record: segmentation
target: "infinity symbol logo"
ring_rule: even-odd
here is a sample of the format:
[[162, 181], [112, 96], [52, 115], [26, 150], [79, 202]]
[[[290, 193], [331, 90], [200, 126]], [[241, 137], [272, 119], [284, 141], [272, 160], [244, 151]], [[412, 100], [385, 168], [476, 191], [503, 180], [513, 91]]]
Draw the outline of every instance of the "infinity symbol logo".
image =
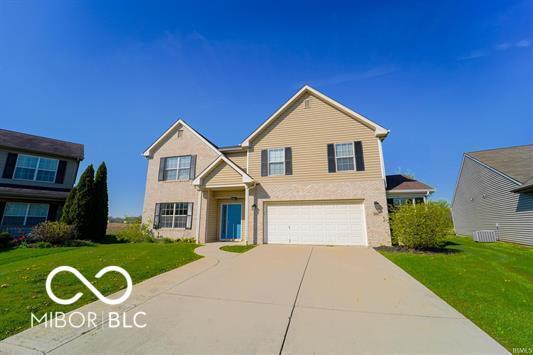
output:
[[123, 275], [127, 282], [126, 292], [119, 298], [115, 299], [111, 299], [104, 296], [75, 268], [68, 266], [59, 266], [50, 272], [46, 280], [46, 290], [49, 297], [55, 302], [62, 305], [69, 305], [74, 303], [82, 297], [83, 293], [79, 292], [71, 298], [67, 299], [61, 299], [54, 294], [51, 287], [52, 281], [56, 274], [66, 271], [71, 273], [75, 276], [101, 301], [109, 305], [115, 305], [123, 302], [131, 295], [132, 289], [132, 280], [127, 271], [120, 267], [116, 266], [108, 266], [100, 270], [95, 276], [96, 278], [100, 278], [108, 272], [113, 271], [117, 272]]

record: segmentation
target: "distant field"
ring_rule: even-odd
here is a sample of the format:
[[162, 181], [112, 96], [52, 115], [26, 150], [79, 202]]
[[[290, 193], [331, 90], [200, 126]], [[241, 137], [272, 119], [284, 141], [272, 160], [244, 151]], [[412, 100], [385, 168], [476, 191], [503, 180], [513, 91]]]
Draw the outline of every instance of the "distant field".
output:
[[126, 228], [127, 224], [121, 223], [108, 223], [107, 231], [106, 234], [111, 235], [115, 235], [117, 232]]

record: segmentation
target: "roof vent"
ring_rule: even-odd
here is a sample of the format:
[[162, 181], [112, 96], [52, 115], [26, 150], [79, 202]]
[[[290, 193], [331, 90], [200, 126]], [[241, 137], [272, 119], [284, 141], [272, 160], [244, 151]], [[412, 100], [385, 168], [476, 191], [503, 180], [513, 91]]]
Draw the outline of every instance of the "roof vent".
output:
[[183, 130], [181, 129], [180, 128], [177, 132], [177, 138], [179, 138], [183, 136]]
[[307, 109], [310, 107], [310, 99], [308, 98], [304, 100], [304, 108]]

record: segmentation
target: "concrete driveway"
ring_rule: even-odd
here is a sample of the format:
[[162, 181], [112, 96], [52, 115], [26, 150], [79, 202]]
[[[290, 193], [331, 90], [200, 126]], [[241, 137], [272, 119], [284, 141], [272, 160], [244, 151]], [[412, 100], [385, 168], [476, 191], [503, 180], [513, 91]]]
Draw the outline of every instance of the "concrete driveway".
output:
[[[118, 307], [130, 314], [140, 311], [146, 312], [147, 327], [142, 329], [109, 329], [104, 326], [94, 329], [46, 329], [41, 325], [5, 340], [0, 345], [0, 350], [25, 353], [32, 349], [41, 352], [69, 354], [78, 353], [229, 353], [233, 354], [368, 353], [506, 353], [505, 349], [463, 316], [419, 283], [372, 249], [352, 247], [322, 247], [267, 245], [258, 247], [244, 254], [231, 254], [218, 251], [215, 245], [209, 245], [201, 251], [209, 256], [203, 259], [136, 285], [128, 304]], [[115, 309], [96, 302], [79, 310], [106, 310]]]

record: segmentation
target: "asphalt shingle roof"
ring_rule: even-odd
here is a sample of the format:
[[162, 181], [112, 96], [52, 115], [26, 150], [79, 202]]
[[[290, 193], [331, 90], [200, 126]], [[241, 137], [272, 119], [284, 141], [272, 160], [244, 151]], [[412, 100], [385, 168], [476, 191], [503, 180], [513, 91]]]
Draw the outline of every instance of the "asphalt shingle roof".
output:
[[413, 190], [434, 190], [434, 188], [428, 185], [417, 180], [401, 174], [394, 175], [386, 175], [387, 187], [387, 191], [392, 191]]
[[518, 146], [465, 153], [466, 155], [475, 159], [523, 184], [525, 184], [533, 178], [533, 144], [530, 145]]
[[39, 136], [2, 129], [0, 129], [0, 146], [5, 148], [18, 149], [39, 153], [43, 153], [55, 155], [63, 157], [73, 158], [82, 160], [84, 157], [84, 145], [65, 141]]

